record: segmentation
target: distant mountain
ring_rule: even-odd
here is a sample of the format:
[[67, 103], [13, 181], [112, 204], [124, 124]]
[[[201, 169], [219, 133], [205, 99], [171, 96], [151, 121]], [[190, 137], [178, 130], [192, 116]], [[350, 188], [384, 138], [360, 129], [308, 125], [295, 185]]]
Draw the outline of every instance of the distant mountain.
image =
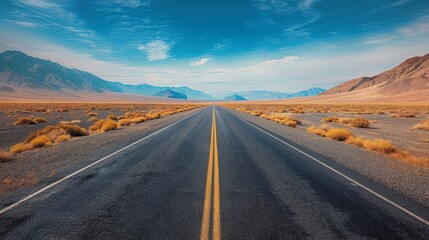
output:
[[239, 95], [235, 94], [229, 96], [227, 96], [223, 99], [225, 100], [230, 101], [242, 101], [247, 100], [247, 99]]
[[306, 97], [315, 96], [320, 94], [327, 90], [325, 89], [320, 88], [316, 87], [318, 88], [312, 88], [293, 93], [288, 93], [272, 91], [261, 90], [257, 91], [248, 91], [230, 92], [232, 91], [226, 92], [222, 92], [215, 95], [218, 98], [222, 99], [227, 96], [229, 96], [235, 94], [239, 95], [247, 99], [252, 100], [268, 100], [281, 99], [301, 97]]
[[172, 98], [181, 99], [187, 99], [187, 98], [186, 94], [181, 93], [173, 91], [169, 89], [166, 89], [166, 90], [159, 92], [153, 95], [153, 96], [162, 97]]
[[6, 91], [10, 92], [17, 88], [23, 88], [60, 91], [66, 90], [77, 91], [84, 91], [100, 93], [105, 92], [122, 93], [142, 95], [150, 96], [165, 90], [170, 89], [175, 92], [185, 94], [190, 99], [212, 99], [211, 96], [203, 92], [186, 87], [164, 87], [152, 86], [147, 84], [135, 85], [124, 84], [117, 82], [112, 82], [104, 80], [90, 73], [74, 69], [66, 68], [59, 64], [54, 62], [29, 56], [19, 51], [6, 51], [0, 54], [0, 91]]
[[[353, 92], [355, 98], [361, 97], [364, 98], [370, 96], [367, 94], [371, 93], [371, 96], [376, 96], [386, 98], [393, 97], [406, 94], [414, 98], [418, 97], [418, 95], [425, 94], [429, 91], [429, 53], [423, 56], [410, 58], [394, 68], [372, 77], [362, 77], [350, 80], [328, 90], [322, 95], [329, 95], [349, 92]], [[429, 100], [429, 96], [426, 94], [427, 99]]]
[[315, 96], [319, 95], [325, 92], [327, 90], [322, 88], [316, 87], [317, 88], [312, 88], [305, 90], [300, 91], [290, 94], [288, 94], [288, 98], [304, 97], [308, 97]]

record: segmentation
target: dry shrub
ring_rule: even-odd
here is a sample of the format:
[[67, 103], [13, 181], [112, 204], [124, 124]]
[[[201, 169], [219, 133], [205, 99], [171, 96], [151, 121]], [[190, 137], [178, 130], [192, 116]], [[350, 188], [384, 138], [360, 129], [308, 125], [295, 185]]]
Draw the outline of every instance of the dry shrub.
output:
[[48, 137], [44, 135], [40, 135], [42, 136], [39, 136], [30, 141], [29, 145], [30, 143], [32, 147], [33, 148], [40, 148], [45, 146], [46, 145], [51, 145], [52, 143]]
[[148, 120], [148, 118], [146, 117], [138, 117], [131, 119], [133, 122], [134, 123], [140, 123]]
[[[266, 114], [262, 114], [261, 117], [274, 121], [278, 123], [281, 123], [287, 125], [289, 124], [287, 123], [292, 121], [296, 123], [295, 126], [295, 128], [297, 124], [301, 124], [301, 121], [292, 117], [287, 115], [277, 114], [268, 115]], [[290, 124], [292, 124], [291, 122]]]
[[114, 130], [118, 127], [116, 122], [112, 120], [106, 120], [102, 126], [101, 129], [104, 132]]
[[118, 126], [116, 122], [112, 120], [99, 120], [91, 126], [89, 128], [90, 131], [93, 132], [98, 132], [100, 133], [116, 129]]
[[72, 122], [68, 121], [61, 121], [57, 124], [69, 124]]
[[412, 130], [424, 130], [429, 131], [429, 119], [425, 120], [424, 120], [417, 124], [412, 127]]
[[369, 127], [370, 123], [368, 119], [362, 118], [339, 118], [335, 116], [332, 117], [324, 118], [320, 121], [323, 122], [328, 122], [339, 123], [351, 126], [356, 127], [364, 128]]
[[87, 116], [98, 116], [98, 113], [93, 111], [91, 111], [87, 113]]
[[396, 150], [396, 151], [388, 155], [390, 156], [408, 163], [423, 167], [428, 168], [429, 168], [429, 158], [418, 157], [410, 155], [408, 152], [399, 150]]
[[356, 139], [354, 136], [350, 137], [346, 140], [346, 142], [360, 147], [364, 147], [365, 140], [366, 142], [367, 140], [367, 139], [363, 137], [356, 137]]
[[339, 118], [335, 116], [331, 117], [324, 118], [320, 121], [322, 122], [338, 122]]
[[307, 128], [307, 131], [323, 137], [327, 136], [326, 135], [326, 131], [324, 129], [318, 128], [315, 126], [309, 126], [311, 127]]
[[132, 124], [134, 122], [130, 119], [122, 119], [118, 121], [118, 125], [119, 127], [128, 126]]
[[370, 123], [369, 120], [368, 120], [364, 118], [340, 118], [339, 121], [340, 123], [349, 125], [355, 127], [364, 128], [369, 127]]
[[32, 124], [36, 124], [38, 123], [33, 120], [34, 119], [28, 118], [19, 118], [15, 123], [14, 121], [13, 125], [17, 125]]
[[70, 139], [71, 139], [71, 135], [67, 134], [62, 134], [64, 135], [60, 135], [55, 141], [56, 144], [58, 144]]
[[57, 126], [54, 126], [50, 125], [40, 130], [35, 131], [29, 134], [29, 135], [24, 142], [25, 143], [29, 143], [34, 139], [39, 136], [45, 135], [46, 136], [53, 140], [54, 139], [55, 139], [61, 135], [66, 133], [65, 130]]
[[66, 133], [72, 136], [73, 137], [77, 137], [84, 136], [88, 135], [88, 134], [85, 128], [83, 128], [77, 125], [65, 124], [59, 124], [58, 127], [59, 127], [66, 131]]
[[13, 160], [13, 156], [10, 152], [4, 151], [0, 151], [0, 162], [8, 162], [12, 160]]
[[413, 114], [394, 114], [390, 116], [393, 118], [413, 118], [417, 117]]
[[383, 139], [377, 139], [373, 140], [366, 140], [363, 145], [365, 148], [370, 150], [380, 152], [385, 154], [389, 154], [395, 152], [396, 150], [396, 149], [392, 144], [391, 142]]
[[91, 118], [87, 120], [89, 121], [97, 121], [100, 119], [97, 117], [91, 117]]
[[106, 119], [115, 120], [119, 119], [116, 117], [118, 116], [116, 116], [113, 114], [109, 114]]
[[35, 118], [32, 119], [32, 120], [37, 123], [45, 123], [46, 121], [46, 119], [45, 118], [37, 117]]
[[263, 111], [259, 110], [252, 110], [250, 113], [250, 114], [255, 116], [259, 116], [263, 114]]
[[295, 127], [294, 128], [297, 126], [297, 122], [293, 121], [294, 120], [290, 120], [285, 123], [287, 126]]
[[89, 131], [92, 132], [96, 132], [101, 129], [102, 126], [106, 120], [98, 120], [98, 121], [93, 124], [93, 125], [89, 127]]
[[292, 111], [293, 113], [304, 114], [305, 112], [303, 109], [299, 108], [294, 108]]
[[347, 129], [337, 128], [331, 128], [326, 132], [326, 136], [329, 138], [339, 141], [345, 141], [350, 137], [354, 135], [349, 131]]
[[156, 119], [160, 118], [160, 114], [158, 113], [149, 113], [145, 116], [150, 120]]

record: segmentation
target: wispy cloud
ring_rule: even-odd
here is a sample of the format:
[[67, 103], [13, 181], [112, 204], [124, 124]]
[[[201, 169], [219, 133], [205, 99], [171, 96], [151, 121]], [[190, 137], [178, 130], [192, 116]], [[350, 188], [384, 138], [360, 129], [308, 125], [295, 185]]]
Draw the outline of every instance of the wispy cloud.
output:
[[429, 16], [425, 16], [420, 18], [414, 22], [410, 23], [410, 24], [399, 27], [390, 32], [382, 34], [378, 34], [374, 36], [368, 37], [363, 41], [363, 44], [372, 45], [379, 45], [388, 43], [392, 42], [403, 41], [418, 41], [423, 38], [429, 40]]
[[28, 27], [32, 28], [37, 27], [37, 24], [31, 22], [23, 21], [7, 20], [7, 22], [8, 22], [19, 25], [23, 27]]
[[250, 22], [250, 25], [255, 25], [259, 27], [267, 27], [276, 29], [283, 33], [283, 36], [290, 37], [298, 36], [303, 37], [307, 37], [311, 34], [304, 28], [308, 25], [318, 20], [322, 17], [322, 14], [314, 8], [314, 3], [321, 0], [302, 0], [292, 1], [270, 0], [258, 0], [255, 5], [257, 16], [254, 20]]
[[196, 67], [201, 66], [205, 64], [212, 59], [210, 58], [201, 58], [198, 60], [194, 61], [190, 63], [190, 66], [192, 66]]
[[110, 50], [105, 42], [102, 38], [98, 37], [96, 31], [90, 29], [86, 26], [86, 22], [81, 19], [75, 14], [72, 11], [68, 10], [67, 3], [63, 3], [64, 5], [58, 2], [50, 0], [21, 0], [13, 3], [15, 8], [8, 13], [8, 22], [27, 27], [39, 27], [54, 32], [53, 37], [67, 35], [69, 40], [73, 41], [80, 42], [85, 50], [91, 52], [110, 52]]
[[150, 61], [156, 61], [163, 60], [169, 58], [169, 51], [171, 48], [171, 46], [165, 42], [161, 40], [155, 40], [145, 44], [141, 45], [137, 48], [142, 51], [145, 51], [147, 55], [147, 59]]
[[375, 13], [385, 10], [395, 7], [398, 7], [403, 5], [411, 1], [412, 0], [399, 0], [397, 1], [396, 1], [392, 3], [384, 5], [380, 7], [376, 8], [371, 11], [371, 13]]
[[278, 65], [287, 64], [288, 64], [296, 61], [301, 58], [298, 56], [285, 56], [285, 57], [278, 59], [272, 59], [261, 62], [260, 64], [268, 66]]

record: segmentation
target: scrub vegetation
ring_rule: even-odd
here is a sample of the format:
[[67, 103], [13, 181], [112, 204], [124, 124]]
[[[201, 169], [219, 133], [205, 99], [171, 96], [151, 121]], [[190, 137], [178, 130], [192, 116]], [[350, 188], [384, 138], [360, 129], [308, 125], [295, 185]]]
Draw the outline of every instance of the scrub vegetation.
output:
[[[9, 125], [33, 125], [46, 122], [48, 117], [50, 122], [58, 122], [58, 125], [49, 125], [29, 132], [28, 136], [25, 140], [10, 147], [8, 151], [4, 150], [0, 151], [0, 162], [7, 162], [13, 159], [13, 155], [29, 150], [56, 145], [68, 140], [93, 134], [98, 134], [118, 129], [151, 120], [201, 107], [203, 105], [197, 104], [100, 104], [92, 103], [46, 104], [42, 103], [38, 104], [21, 104], [5, 103], [0, 105], [0, 114], [5, 114], [7, 118], [18, 117], [17, 121]], [[37, 113], [46, 115], [46, 118], [36, 117], [30, 116]], [[54, 120], [64, 118], [74, 119], [58, 121]], [[29, 117], [21, 115], [30, 115]]]
[[[404, 146], [400, 144], [401, 150], [393, 144], [391, 140], [384, 139], [392, 134], [396, 134], [394, 139], [398, 138], [397, 134], [398, 130], [397, 127], [402, 126], [407, 122], [409, 125], [401, 130], [403, 135], [400, 138], [405, 140], [414, 150], [417, 146], [411, 142], [410, 136], [418, 130], [429, 131], [429, 117], [425, 118], [424, 116], [429, 114], [429, 106], [424, 104], [415, 104], [411, 105], [403, 104], [287, 104], [263, 103], [254, 102], [256, 103], [243, 103], [225, 104], [225, 106], [256, 116], [289, 126], [298, 128], [319, 136], [353, 145], [382, 154], [413, 164], [424, 167], [429, 167], [429, 157], [427, 154], [423, 155], [414, 155], [405, 150]], [[422, 121], [416, 124], [414, 119], [424, 117]], [[386, 128], [387, 129], [375, 132], [373, 129], [379, 130], [379, 128]], [[380, 121], [388, 122], [390, 125], [385, 127], [385, 123]], [[427, 153], [426, 149], [423, 145], [422, 151]], [[384, 137], [377, 137], [381, 132]], [[372, 127], [378, 123], [378, 127]], [[296, 119], [299, 114], [300, 120]], [[418, 142], [426, 142], [422, 140]]]

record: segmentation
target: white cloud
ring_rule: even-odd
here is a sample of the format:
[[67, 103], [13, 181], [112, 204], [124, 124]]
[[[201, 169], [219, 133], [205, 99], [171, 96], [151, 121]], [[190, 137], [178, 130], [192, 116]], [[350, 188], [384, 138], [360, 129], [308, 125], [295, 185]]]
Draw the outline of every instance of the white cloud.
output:
[[372, 13], [376, 13], [380, 11], [389, 9], [394, 7], [398, 7], [403, 5], [411, 1], [412, 0], [398, 0], [398, 1], [388, 4], [385, 5], [374, 9], [370, 12]]
[[165, 42], [161, 40], [155, 40], [143, 45], [140, 45], [138, 49], [147, 53], [147, 59], [150, 61], [154, 61], [163, 60], [169, 58], [169, 54], [168, 52], [171, 48], [171, 46]]
[[52, 8], [56, 8], [59, 6], [49, 1], [39, 0], [22, 0], [21, 2], [26, 5], [34, 6], [35, 7], [48, 9]]
[[196, 67], [201, 66], [205, 64], [212, 59], [210, 58], [202, 58], [196, 61], [191, 62], [190, 65], [191, 66], [192, 66]]
[[285, 57], [278, 59], [273, 59], [264, 61], [259, 64], [270, 66], [275, 65], [277, 65], [288, 64], [296, 61], [301, 58], [298, 56], [285, 56]]
[[11, 20], [7, 20], [7, 22], [13, 23], [19, 25], [23, 27], [28, 27], [33, 28], [38, 26], [34, 23], [26, 21], [19, 21]]

